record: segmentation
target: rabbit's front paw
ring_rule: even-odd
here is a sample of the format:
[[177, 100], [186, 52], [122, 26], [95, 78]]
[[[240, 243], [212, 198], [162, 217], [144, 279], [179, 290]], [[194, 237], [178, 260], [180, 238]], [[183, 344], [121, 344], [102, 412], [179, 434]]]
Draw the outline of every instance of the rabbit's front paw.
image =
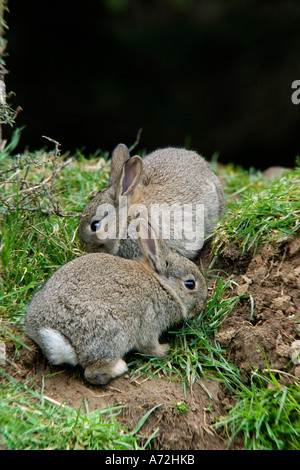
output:
[[167, 343], [165, 344], [158, 344], [154, 350], [153, 349], [153, 353], [152, 351], [153, 356], [158, 357], [164, 357], [168, 355], [169, 351], [169, 349], [170, 345]]

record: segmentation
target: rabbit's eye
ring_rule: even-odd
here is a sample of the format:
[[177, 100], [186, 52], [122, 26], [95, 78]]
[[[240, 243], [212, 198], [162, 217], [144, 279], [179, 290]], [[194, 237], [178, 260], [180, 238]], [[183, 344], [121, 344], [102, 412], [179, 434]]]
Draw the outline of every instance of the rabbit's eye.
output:
[[96, 232], [97, 228], [99, 227], [101, 222], [100, 221], [96, 221], [96, 220], [92, 222], [90, 228], [91, 226], [91, 230], [94, 232]]
[[188, 281], [184, 281], [184, 283], [185, 287], [189, 290], [194, 290], [196, 285], [195, 281], [193, 280], [186, 280]]

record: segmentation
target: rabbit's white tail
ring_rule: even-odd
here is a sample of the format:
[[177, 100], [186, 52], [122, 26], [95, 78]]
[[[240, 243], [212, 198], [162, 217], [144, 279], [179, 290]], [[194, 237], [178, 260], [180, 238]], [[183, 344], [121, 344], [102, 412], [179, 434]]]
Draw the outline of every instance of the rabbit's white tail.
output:
[[66, 363], [70, 364], [74, 366], [79, 363], [75, 351], [69, 342], [61, 333], [56, 330], [49, 328], [41, 328], [39, 332], [42, 339], [44, 348], [47, 354], [48, 359], [52, 364], [56, 365]]

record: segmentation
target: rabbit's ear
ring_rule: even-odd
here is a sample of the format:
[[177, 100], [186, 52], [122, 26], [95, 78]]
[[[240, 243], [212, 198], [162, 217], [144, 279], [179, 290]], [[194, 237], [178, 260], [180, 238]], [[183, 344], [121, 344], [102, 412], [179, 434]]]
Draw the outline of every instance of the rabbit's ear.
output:
[[168, 265], [166, 260], [168, 253], [168, 249], [165, 244], [160, 235], [148, 222], [141, 218], [139, 220], [140, 226], [140, 230], [139, 243], [142, 251], [148, 260], [153, 269], [162, 275], [166, 270]]
[[125, 196], [129, 194], [134, 190], [140, 179], [142, 174], [143, 166], [142, 159], [138, 156], [134, 156], [128, 160], [124, 165], [120, 183], [120, 195]]
[[129, 150], [125, 144], [119, 144], [114, 150], [112, 155], [111, 162], [111, 166], [110, 183], [113, 184], [117, 184], [120, 180], [122, 173], [124, 165], [130, 158]]

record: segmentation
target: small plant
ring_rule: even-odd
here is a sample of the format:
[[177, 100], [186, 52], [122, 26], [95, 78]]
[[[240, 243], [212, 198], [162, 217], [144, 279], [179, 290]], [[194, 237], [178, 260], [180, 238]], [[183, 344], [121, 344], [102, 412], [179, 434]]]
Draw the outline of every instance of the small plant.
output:
[[[5, 38], [5, 31], [8, 27], [6, 22], [4, 18], [5, 11], [8, 11], [7, 0], [0, 0], [0, 151], [3, 152], [6, 146], [6, 142], [2, 136], [2, 125], [10, 125], [11, 127], [15, 124], [15, 120], [21, 109], [19, 106], [16, 110], [13, 110], [7, 101], [13, 94], [12, 92], [8, 94], [6, 93], [5, 76], [7, 73], [5, 61], [7, 42]], [[1, 162], [1, 156], [0, 159]]]
[[179, 402], [173, 401], [176, 411], [179, 413], [185, 413], [189, 412], [188, 406], [185, 402], [184, 400], [183, 400]]

